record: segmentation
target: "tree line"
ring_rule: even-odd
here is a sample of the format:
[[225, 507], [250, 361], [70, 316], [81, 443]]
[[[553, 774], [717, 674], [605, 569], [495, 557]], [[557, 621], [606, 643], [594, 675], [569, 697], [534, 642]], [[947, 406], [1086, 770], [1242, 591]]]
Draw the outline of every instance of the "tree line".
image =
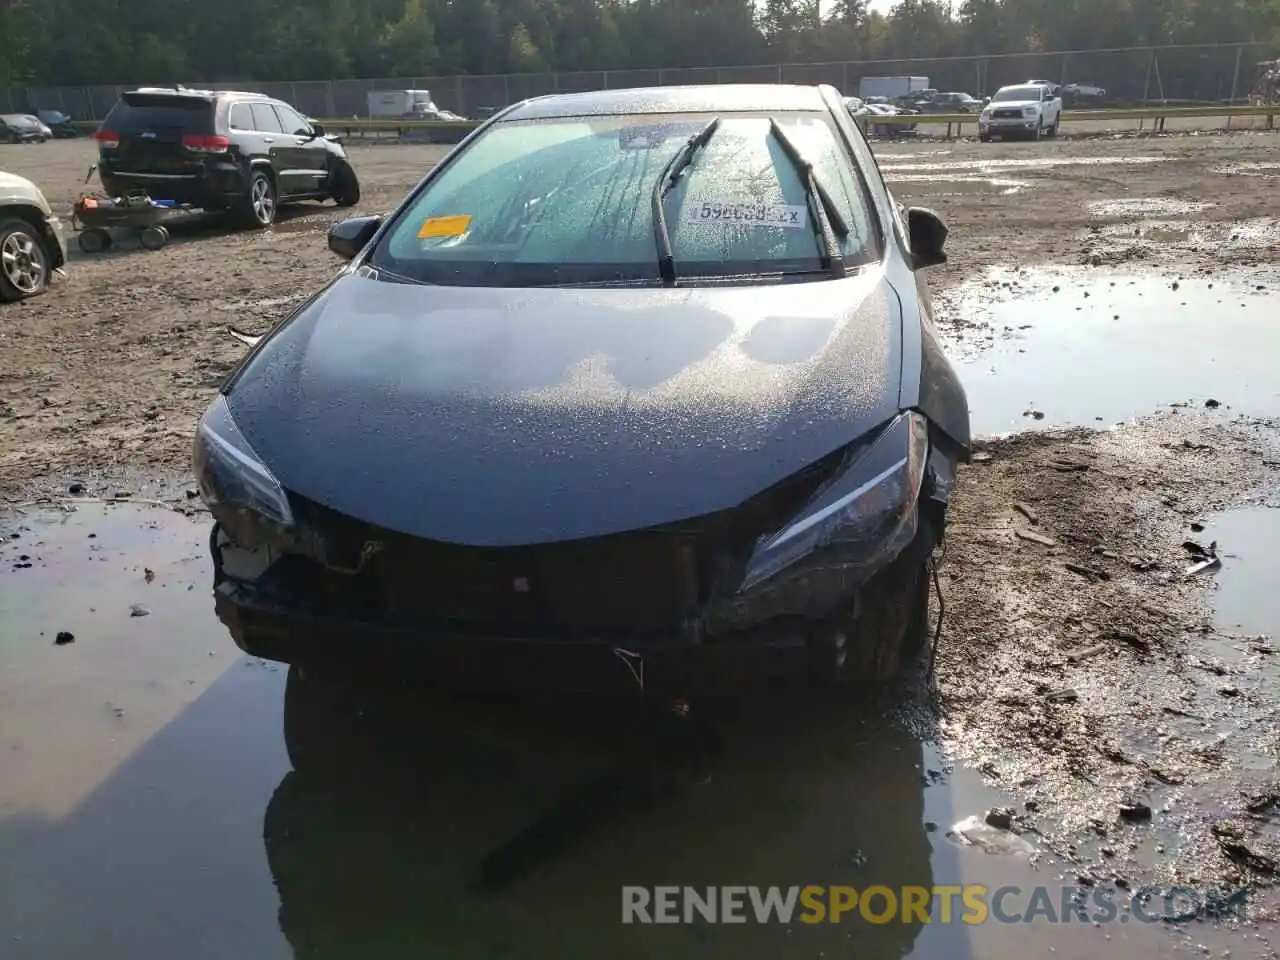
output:
[[901, 0], [888, 15], [868, 11], [865, 0], [541, 0], [0, 0], [0, 83], [38, 86], [218, 81], [232, 79], [293, 80], [712, 66], [878, 59], [901, 59], [1169, 44], [1248, 41], [1280, 45], [1280, 0]]

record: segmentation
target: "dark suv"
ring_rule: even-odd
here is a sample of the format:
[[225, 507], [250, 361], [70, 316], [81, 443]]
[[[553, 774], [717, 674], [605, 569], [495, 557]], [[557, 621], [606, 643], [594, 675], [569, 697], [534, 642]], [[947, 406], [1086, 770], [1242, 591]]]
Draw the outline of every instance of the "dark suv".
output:
[[229, 91], [202, 91], [183, 88], [145, 88], [122, 94], [95, 135], [99, 146], [99, 174], [106, 191], [116, 197], [138, 192], [209, 210], [230, 210], [249, 227], [267, 227], [274, 221], [280, 202], [332, 198], [339, 206], [353, 206], [360, 198], [359, 182], [340, 144], [325, 135], [322, 128], [283, 102], [258, 94]]

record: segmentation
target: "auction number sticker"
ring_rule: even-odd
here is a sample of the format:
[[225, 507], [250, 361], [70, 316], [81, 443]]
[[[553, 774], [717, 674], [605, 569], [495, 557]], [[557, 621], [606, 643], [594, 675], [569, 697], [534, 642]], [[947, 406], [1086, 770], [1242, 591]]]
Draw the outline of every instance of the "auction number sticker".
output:
[[699, 199], [690, 201], [686, 206], [686, 218], [689, 222], [702, 224], [713, 223], [739, 224], [749, 226], [776, 227], [798, 229], [808, 229], [808, 211], [804, 205], [767, 204], [744, 202], [725, 202]]

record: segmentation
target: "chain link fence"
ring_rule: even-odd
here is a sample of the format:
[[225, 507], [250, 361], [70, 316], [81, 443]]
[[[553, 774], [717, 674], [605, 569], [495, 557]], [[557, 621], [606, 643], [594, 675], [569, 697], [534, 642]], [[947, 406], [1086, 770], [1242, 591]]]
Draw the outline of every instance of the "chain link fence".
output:
[[[1095, 85], [1106, 89], [1108, 104], [1125, 105], [1163, 101], [1194, 103], [1235, 103], [1245, 101], [1259, 79], [1259, 63], [1277, 57], [1273, 48], [1258, 44], [1222, 44], [995, 55], [972, 57], [674, 69], [611, 70], [586, 72], [283, 82], [226, 81], [191, 85], [260, 92], [284, 100], [311, 117], [366, 117], [368, 93], [379, 90], [427, 89], [438, 106], [472, 118], [529, 97], [563, 92], [664, 85], [720, 83], [830, 83], [848, 95], [856, 95], [862, 76], [925, 76], [936, 89], [968, 92], [981, 98], [1003, 85], [1034, 80]], [[101, 120], [127, 86], [100, 85], [84, 87], [0, 88], [0, 113], [58, 110], [77, 120]]]

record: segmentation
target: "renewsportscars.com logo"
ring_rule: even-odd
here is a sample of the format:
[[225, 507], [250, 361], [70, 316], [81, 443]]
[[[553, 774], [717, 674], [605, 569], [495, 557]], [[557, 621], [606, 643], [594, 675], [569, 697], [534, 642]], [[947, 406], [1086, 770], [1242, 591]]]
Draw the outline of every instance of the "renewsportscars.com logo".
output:
[[964, 885], [869, 887], [807, 885], [787, 887], [727, 886], [720, 887], [630, 886], [622, 887], [622, 923], [690, 924], [695, 923], [819, 924], [858, 920], [876, 924], [981, 924], [1086, 923], [1090, 924], [1184, 922], [1195, 920], [1245, 919], [1247, 890], [1224, 891], [1186, 887], [1121, 889], [1105, 886], [1036, 887]]

